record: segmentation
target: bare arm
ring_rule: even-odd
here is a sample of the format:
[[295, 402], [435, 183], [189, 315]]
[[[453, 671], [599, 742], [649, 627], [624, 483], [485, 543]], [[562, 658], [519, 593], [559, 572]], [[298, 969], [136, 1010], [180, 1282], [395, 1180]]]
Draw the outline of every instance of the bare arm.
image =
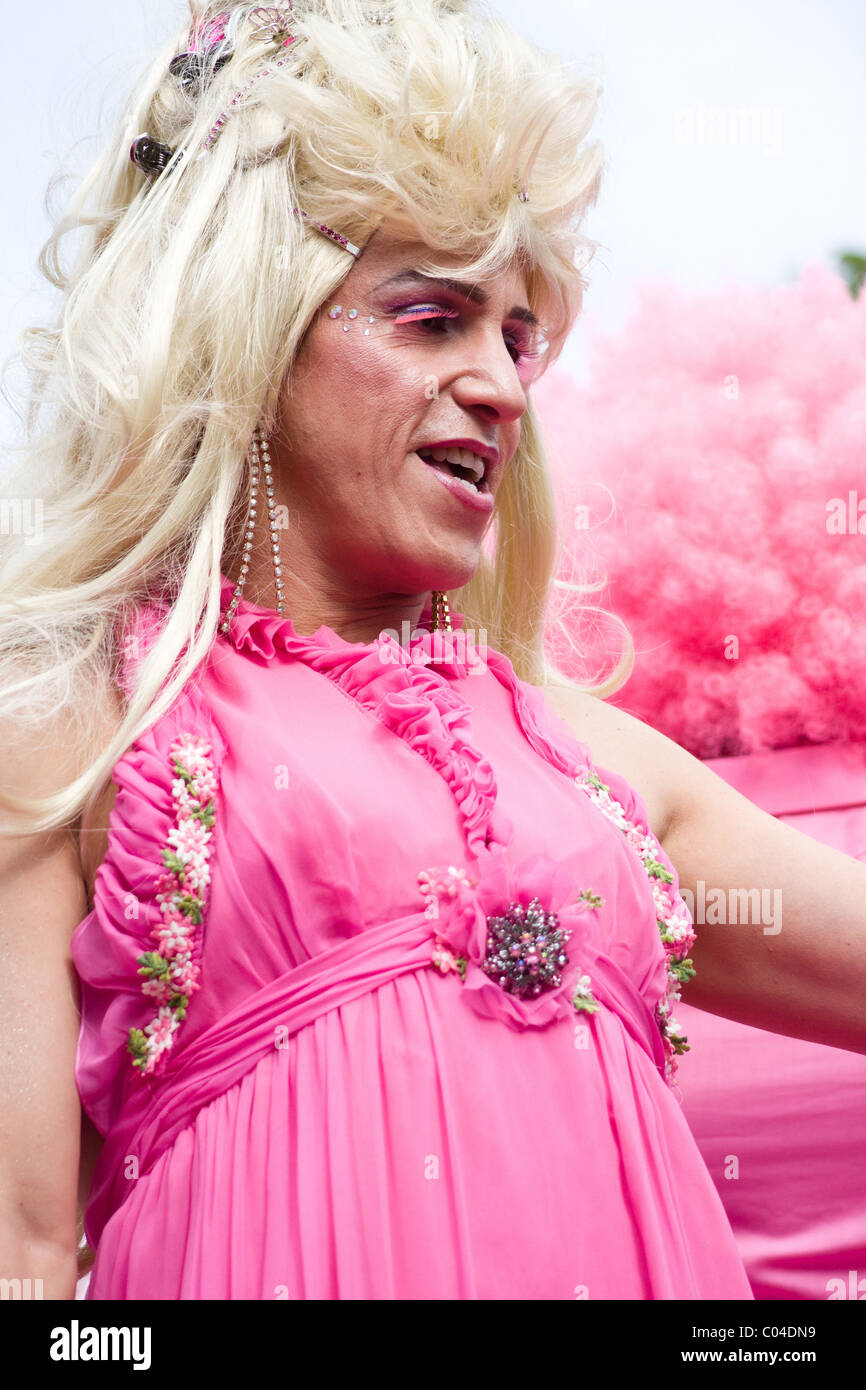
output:
[[[42, 1279], [44, 1298], [74, 1299], [77, 1276], [77, 1213], [80, 1182], [84, 1199], [97, 1147], [81, 1108], [73, 1073], [79, 1026], [79, 986], [70, 950], [72, 932], [89, 910], [77, 831], [75, 827], [33, 834], [0, 837], [0, 1195], [0, 1279]], [[49, 721], [32, 730], [26, 725], [0, 731], [0, 766], [4, 788], [25, 795], [49, 794], [79, 773], [87, 755], [69, 739], [63, 714], [59, 711], [52, 728]], [[93, 692], [105, 714], [102, 736], [107, 738], [118, 716], [112, 690]], [[13, 823], [9, 811], [2, 811], [3, 824]]]
[[621, 774], [645, 799], [654, 831], [677, 870], [681, 891], [693, 894], [697, 941], [690, 955], [697, 974], [683, 989], [683, 1001], [747, 1024], [796, 1037], [866, 1053], [866, 865], [816, 841], [765, 813], [677, 744], [631, 715], [576, 692], [544, 691], [550, 706], [590, 749], [597, 763]]
[[9, 1279], [42, 1278], [44, 1298], [74, 1299], [77, 1271], [76, 1229], [81, 1111], [73, 1071], [79, 1021], [77, 980], [68, 947], [72, 931], [87, 909], [76, 839], [70, 830], [20, 839], [0, 838], [0, 944], [3, 965], [0, 976], [0, 1276]]
[[672, 822], [664, 846], [677, 869], [681, 887], [694, 893], [697, 941], [691, 955], [697, 975], [683, 990], [683, 1000], [747, 1024], [866, 1054], [866, 865], [816, 841], [762, 811], [695, 759], [693, 768], [683, 764]]

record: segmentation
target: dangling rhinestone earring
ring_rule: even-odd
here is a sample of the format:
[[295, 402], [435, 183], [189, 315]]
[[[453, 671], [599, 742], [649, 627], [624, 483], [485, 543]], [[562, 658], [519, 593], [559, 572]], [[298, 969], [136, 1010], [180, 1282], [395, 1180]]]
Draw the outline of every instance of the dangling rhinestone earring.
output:
[[433, 590], [431, 594], [433, 625], [432, 630], [452, 630], [449, 601], [445, 592]]
[[220, 630], [224, 635], [228, 636], [232, 619], [242, 596], [244, 584], [249, 570], [249, 559], [257, 514], [257, 504], [259, 485], [259, 464], [260, 456], [265, 475], [265, 485], [276, 588], [277, 610], [281, 617], [285, 617], [281, 556], [276, 525], [275, 499], [268, 441], [261, 428], [257, 426], [253, 433], [250, 448], [251, 477], [249, 506], [240, 576]]

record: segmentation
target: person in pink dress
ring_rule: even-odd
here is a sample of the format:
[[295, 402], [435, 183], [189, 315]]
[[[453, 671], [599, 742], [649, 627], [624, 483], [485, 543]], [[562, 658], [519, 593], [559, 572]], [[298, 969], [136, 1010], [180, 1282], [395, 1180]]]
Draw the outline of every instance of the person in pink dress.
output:
[[[85, 1235], [94, 1254], [87, 1299], [751, 1299], [731, 1225], [680, 1108], [675, 1073], [684, 1042], [673, 1008], [696, 969], [706, 1003], [862, 1052], [866, 867], [780, 825], [646, 725], [612, 723], [605, 703], [576, 688], [553, 697], [540, 639], [555, 550], [544, 455], [528, 392], [572, 325], [582, 289], [578, 219], [597, 193], [600, 151], [583, 147], [598, 89], [469, 2], [416, 0], [408, 10], [325, 0], [307, 5], [196, 10], [192, 29], [161, 54], [92, 183], [100, 210], [47, 360], [70, 380], [51, 445], [65, 438], [64, 518], [46, 538], [55, 569], [19, 558], [6, 623], [79, 642], [66, 670], [94, 749], [37, 803], [10, 774], [7, 801], [53, 828], [78, 814], [87, 913], [41, 869], [45, 921], [68, 933], [82, 1007], [73, 1056], [68, 1004], [38, 1052], [42, 1095], [70, 1118], [72, 1082], [88, 1123], [82, 1166]], [[20, 1194], [6, 1261], [52, 1248], [59, 1296], [72, 1297], [74, 1183], [67, 1152], [39, 1148], [41, 1108], [16, 1107], [7, 1121]], [[679, 890], [701, 874], [711, 881], [781, 883], [788, 906], [785, 937], [700, 941]], [[820, 922], [843, 934], [852, 961], [845, 981], [821, 973]], [[55, 950], [42, 990], [61, 998], [65, 951]]]

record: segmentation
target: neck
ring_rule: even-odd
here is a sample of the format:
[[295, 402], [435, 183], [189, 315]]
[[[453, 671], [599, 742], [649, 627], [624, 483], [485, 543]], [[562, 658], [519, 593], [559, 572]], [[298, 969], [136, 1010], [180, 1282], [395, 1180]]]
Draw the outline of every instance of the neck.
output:
[[[316, 581], [300, 575], [287, 565], [283, 555], [282, 566], [283, 592], [283, 612], [299, 635], [310, 635], [324, 624], [349, 642], [373, 642], [384, 628], [394, 631], [401, 641], [402, 624], [408, 623], [410, 632], [420, 625], [421, 612], [431, 601], [431, 591], [426, 590], [413, 594], [347, 592], [344, 583], [317, 576]], [[260, 607], [279, 611], [272, 555], [253, 552], [249, 556], [249, 569], [245, 579], [242, 594], [243, 599]], [[223, 556], [222, 571], [233, 586], [239, 581], [240, 558]]]

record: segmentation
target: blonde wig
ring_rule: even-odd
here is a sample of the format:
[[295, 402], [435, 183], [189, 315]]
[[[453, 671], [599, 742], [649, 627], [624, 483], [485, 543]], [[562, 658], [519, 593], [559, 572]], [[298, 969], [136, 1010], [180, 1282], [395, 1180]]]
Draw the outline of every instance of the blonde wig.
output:
[[[601, 84], [527, 42], [478, 0], [296, 0], [288, 61], [275, 69], [254, 25], [252, 5], [231, 8], [231, 56], [197, 95], [168, 71], [171, 59], [189, 47], [187, 24], [165, 43], [40, 258], [43, 271], [64, 296], [57, 323], [24, 334], [23, 355], [34, 376], [29, 436], [11, 480], [12, 501], [39, 501], [43, 533], [35, 546], [9, 534], [0, 539], [0, 716], [3, 730], [65, 717], [70, 745], [79, 750], [71, 780], [47, 797], [2, 796], [17, 833], [73, 824], [103, 789], [119, 756], [172, 704], [212, 646], [218, 628], [221, 562], [227, 539], [237, 534], [248, 490], [248, 448], [257, 421], [269, 428], [305, 330], [354, 264], [352, 257], [293, 213], [297, 206], [362, 247], [378, 226], [475, 259], [461, 271], [478, 280], [518, 263], [526, 274], [531, 307], [551, 332], [553, 361], [581, 306], [585, 267], [597, 247], [579, 229], [598, 192], [604, 153], [598, 143], [586, 144]], [[469, 583], [449, 596], [467, 624], [510, 657], [519, 675], [540, 684], [559, 679], [541, 650], [544, 615], [558, 552], [554, 506], [538, 425], [530, 405], [523, 418], [520, 445], [498, 491], [492, 548]], [[125, 625], [139, 603], [167, 598], [167, 618], [138, 671], [109, 741], [98, 733], [109, 687], [116, 688]], [[130, 142], [144, 130], [175, 152], [168, 168], [151, 181], [129, 159]], [[265, 65], [272, 69], [239, 100], [207, 153], [203, 144], [218, 115]], [[59, 250], [69, 232], [79, 239], [74, 265], [62, 269]], [[212, 21], [225, 6], [191, 4], [194, 22]], [[614, 689], [624, 667], [620, 667], [596, 694]]]

